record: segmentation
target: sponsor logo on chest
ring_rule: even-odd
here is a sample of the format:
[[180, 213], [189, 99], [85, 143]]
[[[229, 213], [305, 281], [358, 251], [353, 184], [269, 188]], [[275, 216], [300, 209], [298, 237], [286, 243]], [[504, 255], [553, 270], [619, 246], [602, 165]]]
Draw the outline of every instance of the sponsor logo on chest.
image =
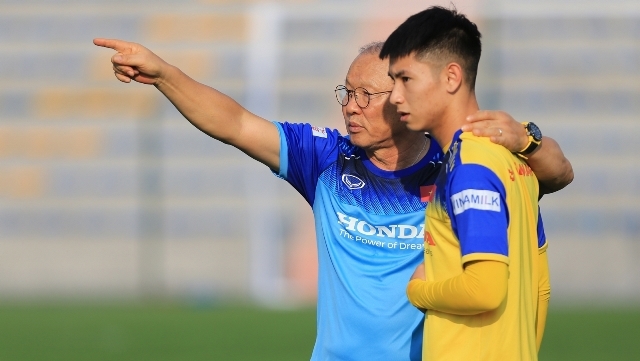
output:
[[372, 225], [363, 220], [337, 212], [338, 220], [339, 224], [345, 227], [345, 230], [367, 236], [375, 236], [383, 238], [414, 239], [414, 238], [423, 239], [424, 235], [424, 224], [422, 224], [418, 227], [413, 225], [402, 224], [388, 225]]

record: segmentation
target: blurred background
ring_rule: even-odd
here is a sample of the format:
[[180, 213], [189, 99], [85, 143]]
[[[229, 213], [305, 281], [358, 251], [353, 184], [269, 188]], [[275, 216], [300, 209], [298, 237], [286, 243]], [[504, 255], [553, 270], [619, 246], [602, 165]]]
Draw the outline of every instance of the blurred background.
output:
[[[567, 335], [581, 330], [602, 341], [604, 334], [618, 340], [600, 324], [573, 326], [572, 322], [591, 322], [601, 317], [614, 331], [640, 330], [640, 218], [640, 159], [636, 154], [640, 107], [640, 2], [629, 0], [565, 0], [561, 1], [485, 0], [443, 1], [229, 0], [0, 0], [0, 304], [6, 330], [24, 348], [0, 352], [0, 360], [58, 359], [33, 353], [33, 345], [43, 340], [31, 331], [49, 329], [60, 338], [59, 320], [79, 319], [102, 326], [95, 332], [103, 359], [125, 359], [133, 354], [125, 334], [140, 335], [123, 321], [151, 313], [161, 320], [168, 314], [185, 312], [180, 330], [192, 329], [186, 318], [203, 319], [178, 305], [194, 305], [214, 313], [230, 304], [246, 304], [250, 313], [261, 309], [276, 320], [302, 320], [303, 331], [279, 338], [300, 337], [302, 359], [308, 358], [313, 344], [316, 270], [314, 231], [310, 206], [285, 182], [275, 178], [268, 169], [233, 148], [213, 140], [190, 125], [154, 87], [117, 82], [111, 70], [112, 51], [92, 45], [94, 37], [117, 38], [141, 43], [197, 80], [226, 93], [252, 111], [271, 120], [301, 122], [343, 130], [342, 115], [333, 93], [362, 44], [385, 39], [406, 17], [431, 5], [455, 6], [480, 26], [484, 47], [476, 89], [482, 109], [504, 109], [520, 121], [535, 121], [546, 135], [556, 139], [574, 166], [575, 180], [567, 189], [543, 198], [541, 205], [547, 233], [552, 281], [552, 309], [547, 340], [561, 339], [565, 345], [547, 359], [568, 360], [592, 341], [587, 334], [572, 350]], [[68, 335], [50, 344], [73, 343], [76, 325], [68, 324]], [[624, 345], [618, 359], [640, 354]], [[143, 352], [131, 359], [160, 359]], [[50, 320], [51, 327], [24, 321]], [[154, 347], [167, 341], [149, 338]], [[235, 348], [227, 359], [240, 359]], [[265, 352], [281, 361], [288, 356]], [[241, 329], [235, 339], [242, 339], [246, 329]], [[108, 310], [94, 305], [109, 303]]]

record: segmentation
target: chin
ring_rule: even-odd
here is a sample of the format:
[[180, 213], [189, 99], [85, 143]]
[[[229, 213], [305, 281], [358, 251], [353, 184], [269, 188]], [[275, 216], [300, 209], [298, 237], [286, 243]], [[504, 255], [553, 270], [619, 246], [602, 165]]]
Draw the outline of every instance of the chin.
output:
[[359, 137], [356, 135], [355, 137], [351, 136], [350, 138], [351, 144], [359, 148], [365, 149], [370, 149], [374, 143], [369, 137]]
[[423, 130], [420, 126], [420, 124], [408, 123], [406, 123], [406, 128], [412, 131], [423, 131]]
[[349, 138], [352, 144], [357, 146], [360, 147], [362, 142], [361, 141], [360, 136], [359, 138], [358, 134], [349, 134]]

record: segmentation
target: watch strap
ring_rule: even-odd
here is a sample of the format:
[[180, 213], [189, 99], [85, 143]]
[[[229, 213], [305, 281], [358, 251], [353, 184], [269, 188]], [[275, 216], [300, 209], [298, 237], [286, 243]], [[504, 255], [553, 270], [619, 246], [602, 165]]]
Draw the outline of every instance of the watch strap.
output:
[[541, 143], [542, 139], [537, 139], [533, 137], [532, 131], [530, 128], [530, 122], [524, 122], [522, 123], [526, 130], [528, 138], [528, 142], [524, 148], [520, 151], [515, 153], [522, 158], [527, 159], [527, 156], [537, 149]]

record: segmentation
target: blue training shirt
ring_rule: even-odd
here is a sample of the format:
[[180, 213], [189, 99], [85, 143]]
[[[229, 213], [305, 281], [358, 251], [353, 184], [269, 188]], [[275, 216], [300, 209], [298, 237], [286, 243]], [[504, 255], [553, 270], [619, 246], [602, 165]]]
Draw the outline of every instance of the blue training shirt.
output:
[[314, 213], [319, 264], [319, 276], [317, 312], [317, 336], [311, 360], [421, 360], [424, 315], [408, 302], [405, 291], [407, 283], [418, 264], [423, 262], [425, 209], [432, 185], [438, 172], [442, 151], [433, 139], [427, 155], [415, 165], [399, 171], [384, 171], [372, 164], [364, 152], [337, 131], [305, 124], [275, 123], [279, 130], [281, 143], [279, 175], [297, 189], [312, 207]]

